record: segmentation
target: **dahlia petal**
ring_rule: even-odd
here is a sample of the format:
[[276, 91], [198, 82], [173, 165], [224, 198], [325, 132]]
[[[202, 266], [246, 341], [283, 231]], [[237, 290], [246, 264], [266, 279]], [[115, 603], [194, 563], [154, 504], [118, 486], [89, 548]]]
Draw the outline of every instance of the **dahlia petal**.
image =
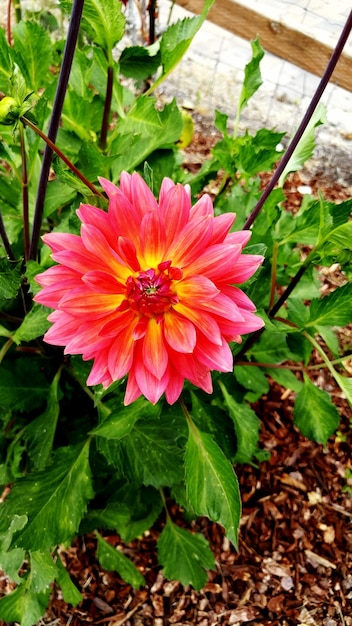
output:
[[216, 346], [210, 342], [209, 342], [204, 339], [199, 339], [195, 351], [195, 355], [200, 362], [210, 370], [214, 370], [222, 372], [229, 372], [233, 370], [233, 356], [227, 342], [224, 339], [221, 346]]
[[224, 294], [220, 293], [214, 299], [206, 301], [199, 301], [197, 305], [198, 309], [206, 310], [207, 312], [217, 316], [224, 317], [229, 321], [242, 322], [244, 319], [242, 312], [234, 302]]
[[216, 297], [220, 292], [213, 282], [205, 276], [197, 275], [196, 276], [192, 276], [179, 282], [177, 286], [177, 295], [179, 300], [188, 304], [193, 303], [193, 301], [196, 307], [201, 300], [206, 302]]
[[43, 235], [42, 239], [46, 245], [47, 245], [51, 248], [52, 252], [58, 252], [63, 250], [67, 250], [76, 249], [77, 246], [80, 251], [82, 246], [81, 238], [77, 235], [72, 234], [68, 233], [56, 232], [58, 233], [50, 233]]
[[89, 205], [81, 204], [79, 208], [76, 212], [82, 223], [95, 226], [99, 223], [99, 229], [112, 249], [116, 249], [117, 236], [118, 230], [116, 227], [115, 223], [112, 223], [111, 215], [102, 209]]
[[187, 270], [193, 274], [203, 274], [216, 283], [218, 280], [222, 282], [234, 282], [233, 277], [236, 271], [236, 265], [241, 254], [241, 245], [224, 244], [215, 244], [206, 249], [193, 261], [192, 266]]
[[107, 315], [116, 309], [125, 297], [119, 294], [109, 294], [92, 292], [86, 288], [77, 288], [67, 293], [60, 302], [60, 308], [73, 315], [77, 316], [77, 315], [86, 317], [88, 319], [98, 319]]
[[138, 260], [135, 246], [129, 238], [119, 236], [117, 244], [117, 250], [120, 256], [132, 270], [136, 272], [140, 270], [140, 264]]
[[[211, 238], [212, 230], [212, 222], [210, 216], [201, 216], [189, 222], [184, 228], [176, 239], [168, 249], [166, 253], [167, 257], [172, 259], [173, 265], [183, 268], [194, 261], [208, 244]], [[197, 273], [201, 272], [193, 272]]]
[[128, 377], [124, 400], [124, 405], [127, 406], [137, 400], [142, 394], [142, 392], [139, 387], [137, 383], [136, 378], [132, 370]]
[[195, 347], [197, 339], [196, 331], [193, 323], [189, 320], [178, 315], [174, 312], [169, 312], [164, 314], [164, 335], [168, 344], [177, 352], [192, 353]]
[[131, 329], [128, 327], [116, 337], [109, 350], [108, 361], [108, 366], [109, 372], [113, 381], [119, 380], [128, 373], [132, 365], [134, 347], [135, 343], [132, 337]]
[[148, 212], [142, 219], [140, 235], [141, 235], [141, 253], [147, 269], [158, 266], [162, 259], [165, 247], [165, 237], [160, 222], [159, 215], [155, 212]]
[[89, 287], [96, 292], [100, 293], [109, 294], [126, 294], [126, 287], [122, 283], [117, 280], [113, 274], [109, 273], [99, 270], [94, 270], [86, 273], [82, 278], [83, 283]]
[[234, 244], [234, 245], [239, 244], [243, 247], [247, 244], [251, 237], [252, 233], [252, 232], [248, 230], [247, 231], [241, 230], [243, 231], [237, 231], [229, 233], [225, 239], [225, 243], [229, 243]]
[[173, 306], [173, 309], [189, 320], [212, 342], [220, 346], [222, 342], [219, 326], [215, 320], [214, 316], [210, 315], [204, 311], [200, 311], [179, 302]]
[[171, 405], [175, 403], [178, 399], [181, 394], [183, 387], [184, 383], [184, 379], [173, 367], [170, 375], [169, 382], [165, 390], [165, 395], [167, 402]]
[[34, 301], [38, 303], [46, 306], [50, 308], [56, 308], [63, 297], [64, 297], [68, 290], [76, 288], [81, 285], [81, 281], [74, 278], [69, 279], [65, 279], [65, 282], [61, 282], [60, 280], [51, 285], [48, 285], [40, 292], [34, 297]]
[[108, 213], [111, 224], [111, 230], [117, 236], [121, 236], [129, 238], [136, 246], [139, 245], [139, 233], [140, 225], [143, 215], [140, 210], [133, 206], [126, 196], [119, 190], [110, 198]]
[[167, 386], [169, 379], [168, 371], [164, 375], [160, 380], [156, 377], [145, 367], [143, 362], [139, 360], [135, 360], [134, 367], [136, 381], [142, 393], [152, 404], [156, 404], [156, 403], [164, 392]]
[[221, 285], [221, 290], [223, 294], [227, 295], [227, 297], [231, 298], [236, 305], [241, 309], [245, 309], [252, 312], [256, 310], [255, 306], [248, 296], [239, 288], [231, 285]]
[[197, 217], [203, 216], [207, 216], [214, 217], [214, 211], [212, 202], [210, 197], [208, 194], [204, 194], [196, 203], [191, 209], [191, 218], [193, 219]]
[[179, 184], [172, 187], [167, 194], [165, 192], [161, 194], [160, 207], [160, 215], [165, 231], [166, 247], [172, 243], [188, 222], [190, 214], [190, 209], [191, 205], [189, 196], [182, 185]]
[[168, 195], [169, 191], [175, 187], [175, 183], [169, 178], [165, 176], [161, 184], [159, 195], [159, 205], [161, 208], [165, 201], [166, 196]]
[[173, 373], [173, 368], [176, 369], [180, 376], [190, 381], [194, 385], [201, 388], [207, 393], [212, 393], [212, 382], [209, 369], [203, 364], [192, 354], [175, 353], [174, 351], [170, 350], [170, 356], [171, 364], [170, 372]]
[[165, 347], [163, 333], [162, 325], [155, 320], [155, 318], [151, 318], [146, 329], [146, 333], [143, 342], [143, 351], [142, 355], [143, 361], [146, 367], [150, 372], [154, 376], [159, 380], [164, 376], [168, 362], [168, 355]]
[[226, 341], [231, 342], [235, 341], [238, 343], [242, 343], [238, 340], [239, 335], [247, 334], [255, 331], [263, 327], [264, 323], [261, 318], [248, 311], [243, 309], [242, 312], [243, 318], [244, 318], [242, 322], [233, 322], [229, 321], [224, 318], [219, 318], [219, 326], [222, 334]]
[[55, 311], [48, 316], [48, 320], [53, 323], [53, 324], [44, 335], [44, 341], [49, 344], [59, 346], [64, 346], [71, 337], [74, 337], [77, 332], [78, 325], [76, 319], [62, 311]]
[[211, 244], [223, 243], [224, 241], [227, 243], [238, 243], [240, 242], [229, 241], [227, 240], [229, 230], [233, 224], [237, 216], [233, 213], [226, 213], [215, 217], [213, 224], [213, 232]]
[[99, 259], [88, 252], [81, 242], [81, 250], [76, 249], [66, 250], [55, 252], [51, 255], [54, 261], [75, 271], [78, 273], [83, 274], [89, 271], [100, 269], [103, 271], [111, 271], [111, 269], [105, 264], [103, 259]]
[[107, 356], [105, 352], [103, 352], [96, 355], [92, 368], [86, 382], [87, 386], [94, 386], [98, 384], [102, 384], [104, 388], [109, 387], [113, 382], [110, 375], [107, 364]]
[[237, 261], [234, 268], [231, 282], [236, 283], [242, 283], [246, 281], [255, 273], [258, 268], [262, 263], [264, 259], [262, 256], [258, 255], [243, 254]]
[[80, 274], [68, 268], [56, 265], [49, 268], [42, 273], [35, 276], [35, 280], [39, 285], [43, 286], [55, 286], [58, 281], [66, 282], [71, 280], [76, 279], [78, 284], [80, 278]]
[[130, 188], [129, 190], [130, 196], [128, 196], [132, 204], [140, 210], [143, 215], [153, 210], [158, 210], [158, 206], [155, 198], [151, 191], [143, 179], [138, 173], [134, 172], [130, 179]]
[[120, 256], [111, 248], [102, 232], [93, 225], [87, 224], [83, 224], [81, 228], [81, 236], [83, 244], [88, 251], [99, 259], [103, 259], [106, 263], [116, 275], [122, 278], [127, 279], [130, 274], [130, 269], [125, 266]]
[[119, 192], [119, 188], [114, 184], [110, 181], [102, 177], [98, 177], [98, 180], [103, 189], [109, 198], [111, 198], [114, 194]]

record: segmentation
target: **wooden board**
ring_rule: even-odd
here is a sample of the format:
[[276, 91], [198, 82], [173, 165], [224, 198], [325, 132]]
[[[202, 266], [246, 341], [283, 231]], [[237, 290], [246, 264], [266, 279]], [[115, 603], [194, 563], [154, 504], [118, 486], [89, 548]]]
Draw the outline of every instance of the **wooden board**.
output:
[[[208, 15], [208, 19], [217, 25], [245, 39], [250, 40], [255, 39], [258, 35], [263, 48], [267, 51], [296, 65], [318, 76], [322, 76], [333, 51], [331, 47], [296, 29], [290, 27], [279, 21], [274, 20], [253, 10], [234, 0], [217, 0]], [[352, 57], [346, 54], [342, 54], [330, 81], [352, 92]], [[176, 0], [177, 4], [195, 14], [200, 14], [204, 4], [204, 0]]]

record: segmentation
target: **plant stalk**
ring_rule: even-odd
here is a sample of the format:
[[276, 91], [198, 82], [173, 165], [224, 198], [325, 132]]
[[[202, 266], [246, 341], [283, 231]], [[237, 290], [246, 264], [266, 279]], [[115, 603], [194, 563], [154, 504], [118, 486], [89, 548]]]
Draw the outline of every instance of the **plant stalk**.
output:
[[[70, 74], [81, 21], [82, 13], [84, 4], [84, 0], [73, 0], [73, 4], [61, 69], [51, 116], [48, 133], [48, 138], [53, 142], [55, 142], [58, 130], [67, 87]], [[44, 204], [49, 175], [52, 158], [53, 149], [47, 145], [44, 152], [36, 200], [31, 244], [30, 251], [30, 258], [36, 260], [43, 215]]]
[[8, 258], [10, 260], [15, 260], [12, 250], [6, 231], [2, 216], [1, 209], [0, 212], [0, 236]]
[[28, 119], [24, 116], [21, 116], [20, 120], [21, 120], [23, 124], [28, 126], [42, 138], [50, 149], [57, 154], [57, 155], [82, 182], [96, 195], [102, 198], [106, 198], [98, 190], [62, 152], [56, 145], [53, 141], [50, 140], [48, 136], [44, 133]]
[[279, 180], [281, 175], [292, 156], [294, 151], [298, 144], [316, 108], [327, 85], [338, 61], [341, 55], [352, 28], [352, 10], [348, 17], [339, 39], [328, 63], [323, 75], [304, 116], [294, 136], [271, 179], [265, 189], [253, 210], [247, 219], [243, 227], [244, 231], [252, 225], [264, 204], [267, 199]]
[[30, 247], [29, 218], [29, 207], [28, 184], [27, 164], [24, 131], [23, 126], [19, 124], [19, 134], [21, 155], [22, 167], [22, 178], [21, 182], [22, 188], [22, 202], [23, 214], [24, 236], [24, 256], [26, 262], [29, 259]]
[[114, 69], [112, 65], [109, 65], [107, 69], [107, 80], [106, 91], [103, 116], [101, 128], [100, 139], [100, 147], [102, 151], [106, 151], [107, 139], [107, 134], [109, 122], [111, 107], [113, 87]]

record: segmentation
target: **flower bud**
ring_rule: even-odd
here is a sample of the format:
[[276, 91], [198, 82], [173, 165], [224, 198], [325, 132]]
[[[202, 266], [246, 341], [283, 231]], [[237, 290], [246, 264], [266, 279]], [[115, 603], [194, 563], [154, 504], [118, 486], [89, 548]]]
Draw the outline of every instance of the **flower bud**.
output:
[[13, 97], [7, 96], [0, 101], [0, 124], [8, 126], [14, 125], [17, 121], [21, 114], [21, 106]]

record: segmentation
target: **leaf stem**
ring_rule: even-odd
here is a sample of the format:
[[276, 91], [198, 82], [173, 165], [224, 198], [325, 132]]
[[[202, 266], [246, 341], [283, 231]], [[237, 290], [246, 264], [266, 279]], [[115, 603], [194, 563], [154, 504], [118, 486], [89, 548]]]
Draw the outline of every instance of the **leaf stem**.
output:
[[49, 137], [27, 118], [25, 116], [21, 116], [20, 119], [24, 125], [28, 126], [43, 139], [52, 151], [56, 153], [59, 157], [79, 179], [96, 195], [102, 198], [106, 198], [98, 190], [62, 152], [56, 145], [54, 142], [49, 139]]
[[341, 55], [352, 28], [352, 10], [348, 17], [339, 39], [329, 61], [322, 77], [304, 116], [298, 128], [277, 168], [256, 205], [243, 226], [243, 230], [250, 228], [270, 194], [279, 180], [281, 175], [292, 156], [314, 112], [329, 81], [337, 63]]
[[[48, 133], [48, 138], [55, 143], [59, 125], [64, 101], [73, 60], [83, 10], [84, 0], [73, 0], [73, 4], [61, 69], [51, 116]], [[45, 197], [48, 181], [52, 157], [53, 148], [47, 144], [44, 153], [37, 193], [30, 252], [30, 258], [36, 260], [43, 215]]]
[[30, 246], [29, 219], [29, 208], [28, 185], [27, 162], [26, 157], [26, 153], [24, 131], [23, 127], [20, 123], [19, 128], [19, 133], [20, 145], [22, 168], [22, 178], [21, 182], [22, 188], [22, 203], [23, 215], [24, 237], [24, 256], [26, 262], [29, 258]]
[[114, 69], [112, 65], [108, 65], [107, 72], [107, 81], [104, 108], [101, 128], [100, 137], [100, 148], [104, 151], [106, 150], [107, 140], [107, 133], [109, 124], [109, 120], [111, 108], [112, 97], [113, 87]]
[[272, 258], [271, 281], [270, 293], [269, 302], [269, 310], [271, 310], [274, 304], [276, 286], [277, 268], [277, 263], [278, 249], [279, 245], [278, 242], [274, 242]]
[[10, 337], [7, 342], [3, 345], [0, 351], [0, 365], [3, 360], [7, 352], [10, 348], [14, 342], [13, 343], [12, 337]]
[[[249, 366], [266, 368], [281, 369], [287, 369], [292, 371], [313, 370], [317, 370], [322, 368], [322, 364], [309, 365], [304, 367], [303, 369], [301, 365], [293, 366], [295, 365], [287, 365], [274, 363], [270, 363], [250, 361], [236, 361], [236, 365], [241, 366]], [[331, 365], [343, 363], [343, 361], [352, 358], [352, 354], [348, 354], [330, 361]]]
[[305, 338], [310, 342], [320, 355], [330, 372], [336, 381], [339, 386], [339, 382], [336, 376], [337, 373], [324, 351], [314, 337], [311, 336], [308, 332], [303, 330], [302, 333]]
[[6, 231], [2, 216], [1, 209], [0, 212], [0, 236], [7, 255], [9, 260], [15, 260], [12, 250]]

